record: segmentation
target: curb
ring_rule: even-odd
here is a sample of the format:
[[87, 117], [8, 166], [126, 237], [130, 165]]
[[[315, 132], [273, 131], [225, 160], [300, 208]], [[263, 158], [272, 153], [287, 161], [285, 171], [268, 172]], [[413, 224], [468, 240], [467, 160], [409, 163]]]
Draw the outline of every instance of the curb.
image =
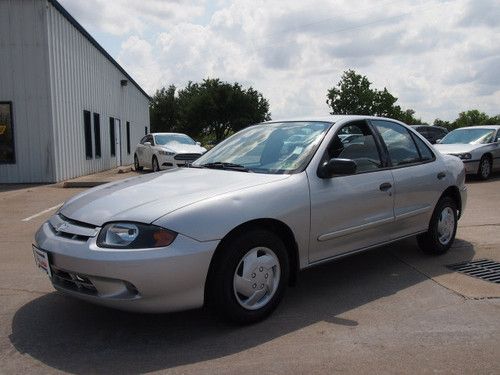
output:
[[65, 188], [89, 188], [97, 186], [107, 183], [111, 181], [67, 181], [63, 183], [62, 187]]

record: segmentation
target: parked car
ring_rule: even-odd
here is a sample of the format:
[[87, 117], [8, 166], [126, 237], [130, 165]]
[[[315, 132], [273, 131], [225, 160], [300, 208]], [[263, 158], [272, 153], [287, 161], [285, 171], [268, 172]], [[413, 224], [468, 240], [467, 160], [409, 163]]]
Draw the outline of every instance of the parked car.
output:
[[480, 179], [487, 180], [493, 171], [500, 171], [500, 125], [493, 125], [489, 126], [475, 126], [456, 129], [449, 133], [434, 147], [442, 153], [456, 156], [462, 159], [465, 166], [466, 174], [472, 174], [477, 175]]
[[[300, 270], [415, 235], [422, 250], [432, 254], [444, 254], [451, 246], [455, 237], [457, 221], [466, 206], [465, 168], [458, 158], [435, 152], [428, 142], [415, 131], [396, 120], [363, 116], [331, 116], [326, 118], [269, 122], [248, 127], [220, 143], [186, 168], [145, 175], [96, 187], [71, 198], [36, 233], [33, 249], [37, 264], [48, 273], [55, 288], [68, 295], [114, 308], [146, 312], [163, 312], [195, 308], [207, 304], [229, 319], [242, 323], [256, 322], [273, 311]], [[347, 126], [353, 134], [362, 134], [363, 142], [344, 145], [339, 136]]]
[[134, 154], [134, 166], [136, 171], [141, 171], [144, 167], [149, 168], [156, 172], [162, 169], [169, 169], [184, 166], [188, 163], [191, 163], [207, 151], [199, 142], [195, 142], [191, 137], [181, 133], [151, 133], [144, 136], [136, 146]]
[[437, 140], [444, 138], [448, 132], [447, 128], [437, 126], [423, 125], [412, 125], [412, 127], [425, 137], [431, 144], [435, 144]]

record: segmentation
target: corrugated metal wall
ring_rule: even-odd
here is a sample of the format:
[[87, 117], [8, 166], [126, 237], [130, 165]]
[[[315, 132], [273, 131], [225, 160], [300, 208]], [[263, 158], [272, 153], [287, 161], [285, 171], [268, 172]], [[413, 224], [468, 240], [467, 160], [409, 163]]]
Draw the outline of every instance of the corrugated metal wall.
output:
[[[121, 145], [122, 165], [133, 163], [134, 146], [143, 135], [145, 126], [149, 127], [148, 100], [131, 81], [123, 88], [119, 82], [127, 77], [113, 64], [47, 0], [0, 0], [0, 101], [13, 101], [16, 165], [0, 164], [0, 182], [50, 182], [59, 181], [108, 169], [117, 166], [117, 158], [110, 155], [109, 117], [119, 118], [121, 123]], [[92, 122], [92, 139], [93, 157], [86, 159], [83, 113], [84, 109], [100, 115], [101, 157], [95, 157], [94, 126]], [[127, 154], [126, 121], [130, 122], [131, 138], [131, 154]]]
[[[148, 99], [130, 82], [122, 88], [120, 81], [127, 78], [58, 11], [48, 3], [47, 14], [51, 96], [52, 110], [54, 122], [56, 177], [58, 181], [104, 170], [117, 166], [117, 157], [112, 157], [110, 151], [109, 117], [121, 119], [121, 144], [122, 165], [132, 164], [135, 145], [144, 134], [144, 127], [149, 125]], [[83, 110], [100, 114], [101, 158], [95, 158], [94, 127], [92, 124], [93, 159], [87, 159], [85, 153]], [[126, 121], [130, 122], [131, 144], [131, 153], [127, 155], [126, 134]], [[117, 147], [116, 154], [121, 151]], [[117, 138], [120, 133], [116, 132]]]
[[46, 10], [44, 1], [36, 0], [0, 0], [0, 101], [12, 101], [14, 136], [16, 164], [0, 164], [0, 182], [16, 183], [21, 182], [50, 182], [55, 180], [52, 128], [50, 109], [50, 93], [48, 75], [48, 58], [46, 24]]

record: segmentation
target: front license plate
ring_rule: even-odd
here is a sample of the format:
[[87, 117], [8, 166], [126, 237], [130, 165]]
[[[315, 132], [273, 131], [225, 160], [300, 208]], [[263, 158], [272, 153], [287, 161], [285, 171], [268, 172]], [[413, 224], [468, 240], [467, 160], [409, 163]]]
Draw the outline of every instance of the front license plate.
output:
[[44, 251], [39, 249], [33, 245], [32, 247], [35, 261], [36, 265], [41, 269], [50, 277], [51, 277], [50, 263], [49, 262], [48, 253]]

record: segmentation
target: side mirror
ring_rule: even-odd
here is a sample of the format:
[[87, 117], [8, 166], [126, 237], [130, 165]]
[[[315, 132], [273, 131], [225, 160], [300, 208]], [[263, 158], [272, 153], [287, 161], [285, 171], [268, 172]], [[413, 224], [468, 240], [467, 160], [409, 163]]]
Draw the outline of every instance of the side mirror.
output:
[[357, 165], [354, 160], [348, 159], [332, 158], [321, 166], [318, 171], [318, 176], [323, 179], [330, 178], [336, 175], [350, 175], [356, 173]]
[[441, 139], [438, 139], [434, 142], [437, 144], [441, 143]]
[[197, 147], [198, 146], [201, 146], [201, 143], [200, 142], [196, 142]]
[[145, 141], [144, 146], [151, 146], [151, 142], [146, 142]]

